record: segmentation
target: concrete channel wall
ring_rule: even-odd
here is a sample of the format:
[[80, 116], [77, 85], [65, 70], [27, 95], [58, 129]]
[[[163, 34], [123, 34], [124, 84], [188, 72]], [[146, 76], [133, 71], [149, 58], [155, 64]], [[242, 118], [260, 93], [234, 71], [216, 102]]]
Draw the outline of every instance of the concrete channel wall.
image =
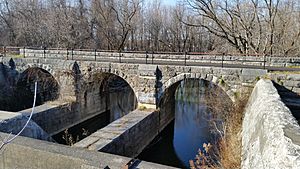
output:
[[[14, 112], [0, 111], [0, 131], [3, 132], [15, 134], [19, 133], [28, 120], [28, 116], [22, 114], [17, 112]], [[51, 136], [47, 133], [38, 125], [32, 120], [30, 120], [27, 126], [23, 131], [20, 136], [24, 136], [37, 139], [43, 140], [52, 141]]]
[[[0, 168], [3, 169], [105, 169], [120, 169], [125, 168], [127, 163], [131, 160], [130, 158], [114, 155], [106, 153], [97, 152], [61, 145], [20, 136], [15, 140], [11, 143], [7, 145], [1, 150], [0, 159]], [[171, 169], [172, 167], [140, 161], [136, 164], [136, 168], [147, 169]], [[7, 138], [9, 134], [0, 133], [1, 138]]]
[[245, 113], [243, 124], [242, 139], [242, 169], [263, 168], [267, 169], [270, 168], [300, 168], [300, 128], [291, 112], [284, 104], [281, 100], [277, 91], [270, 80], [260, 80], [256, 85], [249, 100]]
[[97, 131], [86, 138], [75, 144], [74, 147], [78, 147], [85, 148], [92, 150], [110, 153], [130, 157], [136, 157], [158, 134], [160, 130], [159, 125], [159, 112], [147, 112], [136, 110], [131, 112], [125, 116], [113, 122], [107, 126]]
[[[32, 117], [32, 120], [36, 123], [42, 128], [51, 136], [56, 134], [78, 123], [79, 123], [89, 117], [80, 116], [76, 110], [75, 112], [75, 104], [73, 103], [69, 103], [49, 102], [42, 105], [35, 107], [35, 109], [34, 113]], [[29, 116], [31, 111], [31, 107], [30, 109], [23, 110], [18, 113], [20, 113], [26, 116]]]

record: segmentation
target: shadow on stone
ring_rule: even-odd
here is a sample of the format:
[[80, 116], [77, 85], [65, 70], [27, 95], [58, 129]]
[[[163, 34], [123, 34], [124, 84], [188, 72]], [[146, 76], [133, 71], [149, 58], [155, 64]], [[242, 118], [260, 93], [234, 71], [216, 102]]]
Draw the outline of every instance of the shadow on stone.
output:
[[35, 67], [28, 68], [22, 73], [17, 71], [15, 63], [13, 59], [9, 59], [9, 66], [0, 63], [0, 110], [16, 112], [22, 110], [32, 107], [32, 102], [34, 94], [34, 84], [37, 80], [38, 83], [37, 100], [36, 106], [40, 105], [48, 101], [54, 100], [59, 97], [59, 87], [58, 83], [52, 75], [47, 71], [43, 69]]
[[300, 95], [294, 92], [279, 84], [273, 81], [273, 83], [279, 94], [284, 104], [289, 108], [292, 113], [292, 114], [296, 119], [297, 120], [299, 125], [300, 125]]

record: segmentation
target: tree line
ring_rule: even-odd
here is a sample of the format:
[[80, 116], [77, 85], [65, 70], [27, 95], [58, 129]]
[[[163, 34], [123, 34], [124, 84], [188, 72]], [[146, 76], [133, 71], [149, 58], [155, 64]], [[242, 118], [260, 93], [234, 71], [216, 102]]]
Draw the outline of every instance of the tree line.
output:
[[178, 0], [175, 6], [166, 6], [159, 0], [33, 0], [0, 0], [0, 45], [64, 48], [89, 48], [107, 50], [130, 51], [158, 51], [181, 52], [212, 52], [225, 53], [256, 54], [286, 56], [298, 56], [300, 52], [300, 2], [296, 0]]

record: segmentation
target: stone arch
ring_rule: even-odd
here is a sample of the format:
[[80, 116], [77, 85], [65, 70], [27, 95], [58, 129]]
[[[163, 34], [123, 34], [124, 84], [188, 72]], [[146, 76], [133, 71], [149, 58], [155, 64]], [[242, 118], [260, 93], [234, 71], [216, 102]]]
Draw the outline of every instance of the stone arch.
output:
[[129, 76], [131, 75], [126, 74], [123, 72], [117, 69], [114, 69], [109, 72], [104, 72], [106, 73], [110, 73], [123, 79], [131, 88], [134, 92], [136, 97], [139, 95], [137, 95], [138, 93], [136, 89], [136, 87], [137, 79], [133, 79], [133, 77]]
[[[99, 76], [103, 75], [107, 77], [112, 77], [114, 76], [119, 79], [123, 81], [133, 90], [135, 97], [137, 97], [137, 93], [134, 87], [135, 86], [131, 80], [128, 80], [128, 76], [123, 73], [122, 73], [117, 72], [119, 71], [115, 72], [99, 71], [96, 71], [95, 73], [94, 71], [92, 75], [101, 75]], [[107, 78], [106, 80], [108, 80]]]
[[55, 75], [56, 73], [56, 72], [53, 66], [55, 65], [40, 63], [27, 63], [26, 65], [18, 66], [17, 64], [16, 69], [16, 70], [21, 73], [27, 70], [27, 69], [34, 68], [39, 68], [46, 71], [54, 77], [57, 82], [58, 80]]
[[221, 96], [224, 101], [232, 104], [234, 101], [227, 93], [225, 89], [218, 81], [218, 77], [215, 77], [207, 75], [202, 75], [194, 73], [183, 73], [169, 79], [163, 83], [162, 89], [160, 94], [159, 103], [158, 108], [159, 106], [160, 112], [160, 117], [161, 121], [160, 122], [161, 128], [164, 128], [168, 123], [174, 119], [174, 114], [170, 113], [174, 111], [174, 107], [168, 106], [163, 106], [168, 104], [171, 105], [175, 103], [175, 92], [181, 81], [188, 79], [192, 79], [203, 80], [206, 84], [207, 85], [211, 85], [217, 90], [215, 91], [219, 93], [223, 96]]
[[16, 97], [17, 101], [23, 103], [23, 107], [20, 109], [24, 109], [29, 108], [32, 106], [32, 100], [34, 93], [34, 83], [38, 81], [38, 87], [37, 94], [36, 105], [40, 105], [48, 101], [50, 101], [58, 99], [60, 90], [60, 87], [57, 81], [52, 74], [47, 71], [47, 70], [37, 67], [29, 67], [21, 73], [20, 74], [18, 80], [16, 84], [15, 93], [19, 93]]
[[224, 87], [219, 85], [221, 84], [218, 82], [219, 78], [219, 77], [214, 76], [205, 74], [202, 75], [197, 73], [183, 73], [181, 74], [180, 74], [176, 76], [172, 77], [166, 81], [165, 82], [163, 85], [163, 89], [167, 89], [168, 88], [172, 85], [180, 81], [187, 79], [200, 79], [208, 81], [210, 81], [216, 85], [222, 88]]
[[215, 85], [219, 87], [226, 92], [231, 101], [235, 102], [235, 98], [234, 97], [230, 92], [232, 92], [230, 88], [227, 85], [225, 81], [223, 81], [221, 77], [216, 76], [208, 74], [192, 73], [183, 73], [176, 76], [172, 77], [164, 82], [163, 85], [160, 96], [164, 96], [163, 95], [166, 89], [168, 89], [168, 88], [176, 83], [186, 79], [201, 79], [205, 81], [208, 81]]
[[[137, 99], [136, 94], [134, 90], [130, 84], [123, 78], [115, 74], [105, 71], [98, 70], [96, 71], [92, 71], [82, 79], [81, 84], [80, 91], [77, 95], [77, 100], [80, 102], [81, 110], [90, 114], [97, 114], [100, 112], [105, 112], [110, 111], [110, 121], [113, 121], [125, 115], [131, 111], [137, 108]], [[123, 95], [120, 92], [125, 91]], [[117, 98], [114, 100], [115, 96]], [[119, 113], [114, 113], [117, 111]]]

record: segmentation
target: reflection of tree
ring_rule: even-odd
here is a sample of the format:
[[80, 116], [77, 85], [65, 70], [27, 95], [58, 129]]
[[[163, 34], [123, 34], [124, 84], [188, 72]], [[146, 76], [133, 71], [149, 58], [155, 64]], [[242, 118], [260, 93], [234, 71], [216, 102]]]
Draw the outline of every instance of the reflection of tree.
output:
[[175, 127], [184, 128], [188, 126], [194, 124], [193, 128], [198, 128], [200, 132], [206, 133], [207, 132], [211, 133], [209, 137], [210, 137], [212, 141], [216, 142], [218, 138], [222, 137], [224, 134], [224, 125], [223, 125], [225, 118], [230, 110], [232, 109], [233, 104], [231, 100], [225, 92], [218, 86], [208, 81], [197, 79], [187, 79], [180, 82], [175, 94], [176, 98], [175, 107]]

